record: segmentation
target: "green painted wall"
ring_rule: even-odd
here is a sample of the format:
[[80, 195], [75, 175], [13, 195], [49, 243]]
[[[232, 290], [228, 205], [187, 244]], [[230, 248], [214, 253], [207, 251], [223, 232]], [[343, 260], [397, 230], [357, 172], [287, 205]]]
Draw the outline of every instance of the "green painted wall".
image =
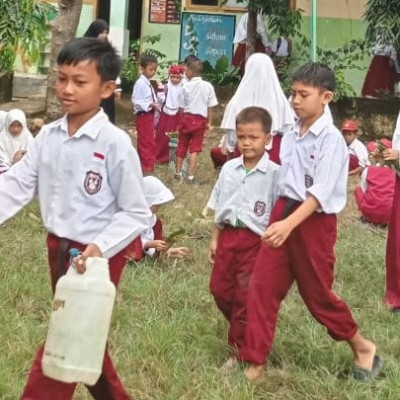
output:
[[94, 7], [91, 5], [87, 5], [83, 4], [82, 10], [76, 34], [77, 37], [81, 37], [86, 31], [88, 27], [95, 18], [94, 11]]
[[[365, 34], [366, 26], [361, 20], [349, 19], [318, 18], [317, 23], [317, 46], [326, 49], [334, 50], [340, 47], [346, 42], [350, 41], [352, 39], [363, 39]], [[366, 73], [368, 67], [372, 57], [371, 57], [369, 52], [359, 64], [362, 70], [350, 70], [345, 73], [346, 80], [351, 84], [358, 95], [361, 95], [361, 89]], [[310, 18], [306, 16], [303, 20], [302, 32], [308, 36], [310, 32]]]

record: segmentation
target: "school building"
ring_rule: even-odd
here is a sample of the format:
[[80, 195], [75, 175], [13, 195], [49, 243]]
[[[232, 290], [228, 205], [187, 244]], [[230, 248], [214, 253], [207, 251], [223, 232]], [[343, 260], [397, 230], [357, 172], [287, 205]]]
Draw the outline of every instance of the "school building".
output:
[[[89, 25], [95, 18], [103, 18], [110, 23], [110, 39], [120, 50], [123, 56], [127, 56], [130, 40], [161, 34], [160, 41], [150, 46], [167, 55], [168, 60], [179, 60], [195, 50], [201, 59], [207, 59], [212, 63], [223, 55], [231, 58], [233, 50], [232, 40], [236, 25], [245, 11], [244, 5], [236, 0], [226, 0], [222, 6], [220, 0], [84, 0], [77, 36], [82, 36]], [[351, 39], [364, 37], [365, 25], [362, 20], [367, 0], [315, 0], [317, 4], [317, 46], [326, 49], [335, 49]], [[303, 15], [303, 32], [308, 36], [311, 26], [311, 16], [312, 0], [287, 0], [288, 7], [300, 9]], [[367, 54], [363, 63], [363, 70], [347, 72], [346, 77], [359, 94], [371, 57]]]

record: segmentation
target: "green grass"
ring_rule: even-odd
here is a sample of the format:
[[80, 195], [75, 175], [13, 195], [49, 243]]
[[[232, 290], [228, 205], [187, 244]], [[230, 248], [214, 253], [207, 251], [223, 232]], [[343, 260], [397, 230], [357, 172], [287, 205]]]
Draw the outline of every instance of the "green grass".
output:
[[[206, 202], [211, 185], [200, 188], [174, 182], [166, 170], [160, 167], [156, 173], [168, 183], [178, 199], [161, 210], [167, 233], [186, 227], [186, 237], [178, 244], [190, 246], [191, 252], [189, 259], [175, 263], [171, 260], [164, 260], [154, 264], [149, 261], [128, 266], [119, 288], [110, 335], [110, 349], [120, 374], [133, 399], [138, 400], [162, 399], [167, 400], [248, 400], [252, 399], [295, 400], [345, 400], [399, 399], [400, 368], [398, 360], [400, 356], [399, 336], [400, 320], [394, 318], [383, 306], [385, 231], [366, 227], [357, 221], [352, 198], [347, 210], [341, 217], [337, 249], [336, 290], [349, 303], [364, 334], [375, 340], [386, 365], [384, 378], [372, 384], [360, 384], [347, 378], [352, 365], [351, 352], [345, 343], [337, 343], [330, 339], [323, 328], [311, 318], [294, 288], [283, 304], [276, 340], [267, 369], [268, 379], [260, 386], [253, 386], [244, 381], [241, 369], [228, 377], [218, 371], [226, 356], [226, 323], [216, 308], [208, 291], [210, 269], [206, 256], [211, 222], [200, 218], [200, 213]], [[50, 282], [46, 260], [45, 233], [40, 221], [32, 216], [39, 215], [37, 204], [35, 202], [0, 229], [0, 281], [1, 285], [0, 330], [0, 399], [16, 400], [22, 392], [30, 366], [38, 346], [44, 340], [51, 300]], [[212, 182], [216, 177], [205, 151], [202, 155], [199, 176]], [[74, 399], [90, 399], [84, 388], [79, 388]], [[216, 142], [216, 138], [210, 137], [207, 145]]]

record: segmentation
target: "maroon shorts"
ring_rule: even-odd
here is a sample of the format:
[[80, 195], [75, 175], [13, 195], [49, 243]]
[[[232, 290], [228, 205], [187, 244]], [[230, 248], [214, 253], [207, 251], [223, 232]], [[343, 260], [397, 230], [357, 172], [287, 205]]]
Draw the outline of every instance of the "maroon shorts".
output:
[[189, 150], [189, 153], [197, 153], [202, 151], [204, 135], [207, 127], [207, 119], [203, 116], [186, 113], [184, 113], [181, 118], [178, 130], [179, 130], [179, 135], [178, 144], [176, 152], [177, 157], [181, 158], [185, 158], [188, 150]]

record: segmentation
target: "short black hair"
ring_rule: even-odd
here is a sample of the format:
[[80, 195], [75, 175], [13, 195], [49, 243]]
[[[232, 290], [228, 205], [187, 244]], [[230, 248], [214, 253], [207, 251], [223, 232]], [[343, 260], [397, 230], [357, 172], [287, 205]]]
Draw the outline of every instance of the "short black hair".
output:
[[147, 67], [149, 64], [156, 63], [156, 64], [158, 63], [157, 59], [154, 55], [145, 53], [140, 56], [140, 66], [143, 68]]
[[194, 61], [199, 60], [197, 56], [193, 54], [189, 54], [189, 55], [185, 57], [184, 62], [185, 65], [187, 65], [192, 61]]
[[59, 53], [57, 59], [57, 65], [75, 65], [81, 62], [86, 61], [95, 63], [97, 71], [103, 81], [115, 80], [119, 76], [121, 68], [121, 59], [116, 50], [108, 41], [104, 41], [94, 38], [85, 37], [81, 38], [76, 38], [66, 43]]
[[334, 92], [336, 84], [335, 76], [333, 71], [325, 64], [320, 62], [309, 62], [298, 68], [295, 72], [292, 79], [292, 83], [296, 82], [301, 82], [315, 87], [319, 89], [323, 89], [328, 90]]
[[187, 68], [191, 70], [194, 74], [194, 75], [199, 76], [202, 74], [203, 70], [203, 63], [197, 58], [195, 59], [193, 59], [187, 63]]
[[256, 123], [260, 123], [264, 132], [268, 135], [271, 131], [272, 123], [272, 119], [270, 114], [265, 108], [253, 106], [251, 107], [247, 107], [242, 110], [236, 117], [236, 126], [240, 124]]

